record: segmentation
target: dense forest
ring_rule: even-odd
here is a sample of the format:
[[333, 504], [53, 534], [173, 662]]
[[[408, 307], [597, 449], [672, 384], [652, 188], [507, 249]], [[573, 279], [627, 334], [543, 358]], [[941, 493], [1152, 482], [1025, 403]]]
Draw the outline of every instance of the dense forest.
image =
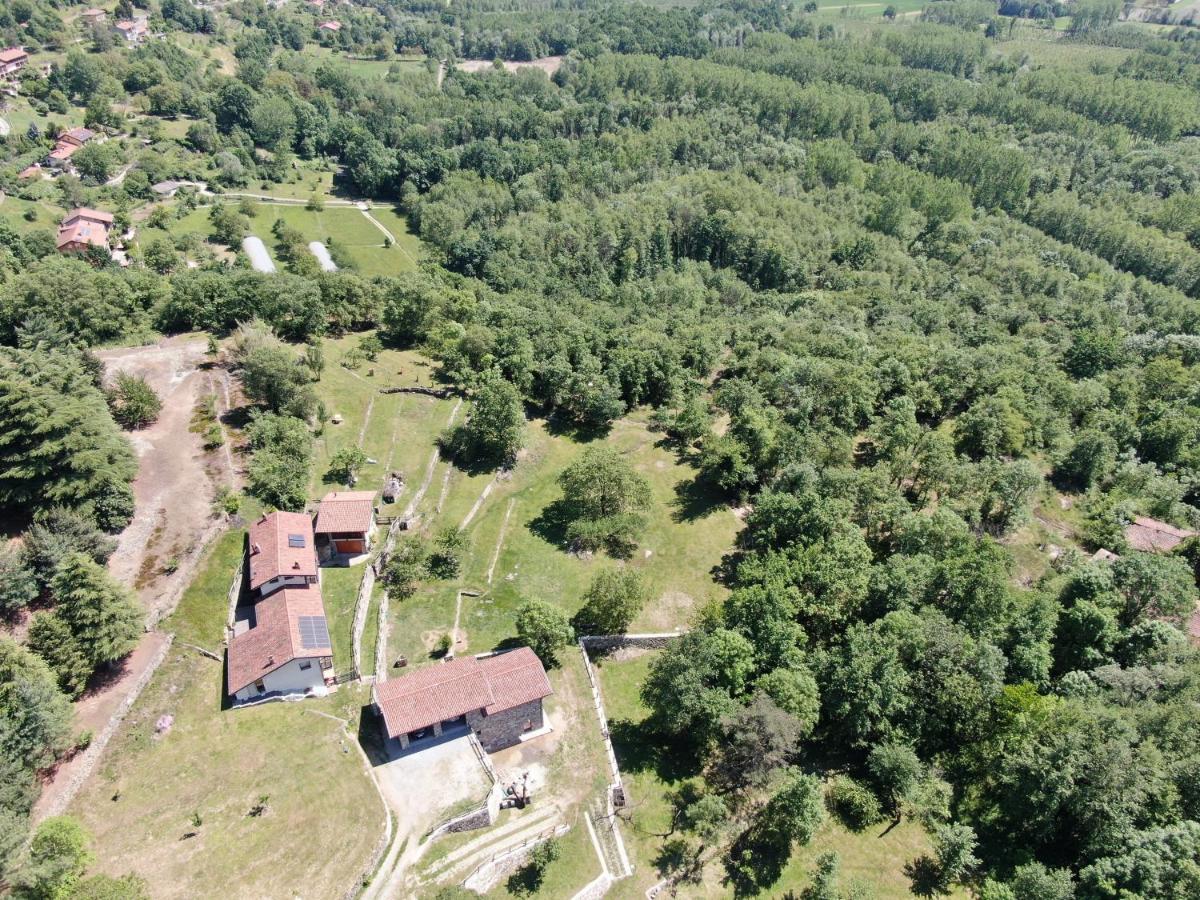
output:
[[[0, 611], [87, 589], [131, 510], [132, 456], [103, 400], [92, 345], [197, 329], [234, 337], [248, 395], [263, 408], [251, 427], [251, 490], [278, 507], [303, 505], [312, 425], [325, 415], [308, 390], [321, 336], [373, 328], [390, 345], [419, 348], [438, 362], [443, 382], [470, 394], [507, 381], [533, 414], [588, 439], [643, 405], [706, 490], [747, 511], [745, 531], [718, 576], [732, 592], [654, 665], [643, 690], [663, 743], [701, 762], [704, 774], [680, 804], [680, 828], [693, 843], [678, 868], [719, 849], [735, 893], [767, 893], [812, 816], [813, 773], [835, 776], [826, 804], [850, 823], [914, 817], [933, 833], [935, 853], [912, 864], [913, 890], [932, 896], [962, 882], [986, 900], [1200, 897], [1200, 655], [1189, 640], [1200, 560], [1196, 537], [1163, 554], [1128, 545], [1125, 528], [1139, 515], [1200, 531], [1200, 31], [1182, 27], [1151, 32], [1116, 22], [1119, 5], [936, 1], [908, 21], [849, 28], [787, 2], [713, 0], [688, 8], [480, 0], [441, 5], [377, 0], [346, 9], [339, 34], [317, 37], [295, 11], [248, 0], [227, 6], [228, 24], [182, 0], [154, 6], [154, 23], [168, 34], [216, 34], [231, 47], [235, 72], [198, 64], [168, 39], [118, 53], [100, 39], [68, 47], [45, 0], [16, 0], [0, 13], [0, 34], [66, 50], [62, 66], [22, 75], [21, 90], [51, 110], [86, 106], [88, 125], [121, 124], [117, 105], [137, 110], [148, 145], [119, 186], [103, 186], [117, 158], [49, 187], [21, 184], [16, 174], [48, 141], [33, 128], [3, 141], [0, 186], [16, 195], [50, 191], [129, 214], [162, 178], [196, 178], [225, 190], [284, 181], [294, 160], [330, 159], [348, 195], [400, 203], [427, 250], [419, 271], [392, 277], [316, 273], [303, 260], [272, 276], [214, 258], [189, 269], [184, 244], [154, 243], [130, 268], [57, 255], [49, 232], [0, 227], [0, 506], [29, 516], [35, 540], [1, 558]], [[30, 651], [0, 642], [2, 726], [3, 804], [18, 836], [31, 793], [30, 773], [68, 745], [59, 700], [129, 642], [122, 597], [97, 584], [111, 640], [99, 647], [88, 622], [48, 612]], [[1042, 501], [1077, 518], [1085, 551], [1067, 548], [1037, 577], [1025, 577], [1011, 544]], [[374, 80], [300, 51], [317, 40], [364, 55], [419, 50], [434, 62]], [[1029, 57], [1011, 36], [1057, 14], [1071, 17], [1052, 54]], [[456, 70], [456, 58], [526, 60], [564, 54], [555, 73]], [[209, 214], [215, 243], [238, 246], [246, 210], [217, 201]], [[177, 139], [161, 135], [165, 121], [187, 123]]]

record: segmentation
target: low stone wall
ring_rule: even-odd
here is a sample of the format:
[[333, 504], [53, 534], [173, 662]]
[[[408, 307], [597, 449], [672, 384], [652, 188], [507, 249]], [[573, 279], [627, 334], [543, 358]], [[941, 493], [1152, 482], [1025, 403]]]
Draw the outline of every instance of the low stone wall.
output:
[[587, 650], [605, 651], [628, 648], [655, 649], [663, 649], [682, 636], [682, 632], [672, 632], [670, 633], [602, 635], [594, 636], [583, 636], [579, 638], [580, 644]]
[[613, 876], [607, 872], [602, 872], [599, 876], [579, 891], [571, 900], [598, 900], [605, 895], [612, 885], [614, 881]]
[[46, 808], [40, 811], [39, 820], [62, 814], [94, 770], [114, 734], [166, 657], [174, 642], [174, 634], [168, 634], [164, 643], [141, 674], [129, 693], [99, 734], [95, 735], [83, 755], [82, 763], [66, 786]]
[[480, 894], [485, 894], [499, 882], [500, 878], [522, 866], [534, 847], [552, 838], [561, 836], [569, 830], [569, 826], [562, 824], [556, 827], [548, 829], [518, 846], [507, 851], [497, 854], [474, 870], [462, 883], [462, 887]]

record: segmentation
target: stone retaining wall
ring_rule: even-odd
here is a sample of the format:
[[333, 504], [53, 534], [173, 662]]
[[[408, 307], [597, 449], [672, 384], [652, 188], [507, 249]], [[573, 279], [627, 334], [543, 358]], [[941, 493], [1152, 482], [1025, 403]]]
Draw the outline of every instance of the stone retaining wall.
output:
[[583, 636], [579, 638], [581, 645], [588, 650], [604, 651], [627, 648], [656, 649], [663, 649], [683, 635], [680, 631], [669, 633], [601, 635], [595, 636]]

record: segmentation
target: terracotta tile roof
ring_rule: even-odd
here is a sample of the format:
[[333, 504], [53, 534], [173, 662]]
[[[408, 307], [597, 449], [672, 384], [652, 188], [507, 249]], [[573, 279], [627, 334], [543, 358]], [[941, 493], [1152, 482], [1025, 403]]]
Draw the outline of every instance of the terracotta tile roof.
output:
[[1188, 537], [1194, 536], [1196, 532], [1181, 529], [1164, 522], [1146, 517], [1136, 517], [1133, 523], [1126, 527], [1125, 536], [1127, 541], [1134, 549], [1145, 552], [1169, 551]]
[[106, 247], [108, 239], [108, 229], [105, 225], [85, 219], [76, 218], [61, 226], [56, 241], [56, 247], [60, 249], [73, 244], [84, 244], [100, 247]]
[[91, 140], [96, 136], [95, 132], [85, 127], [76, 127], [63, 132], [58, 139], [62, 141], [75, 143], [81, 145]]
[[327, 494], [320, 502], [318, 509], [314, 531], [319, 534], [342, 533], [364, 533], [370, 530], [374, 521], [374, 507], [375, 491], [335, 491]]
[[[268, 581], [281, 576], [317, 576], [317, 563], [314, 549], [311, 522], [307, 514], [277, 511], [264, 517], [249, 527], [249, 549], [250, 589], [255, 590]], [[289, 536], [301, 536], [303, 546], [290, 546]]]
[[313, 585], [305, 588], [286, 588], [275, 592], [253, 605], [254, 627], [233, 637], [228, 646], [228, 690], [231, 695], [255, 682], [259, 678], [295, 659], [328, 657], [332, 655], [332, 648], [326, 645], [304, 648], [300, 628], [300, 617], [325, 617], [320, 587]]
[[336, 32], [341, 30], [341, 23], [337, 21], [326, 21], [317, 26], [321, 29]]
[[18, 47], [11, 47], [0, 50], [0, 64], [8, 64], [29, 58], [27, 52]]
[[375, 701], [383, 716], [388, 733], [394, 737], [479, 709], [490, 715], [550, 695], [551, 689], [541, 662], [529, 647], [481, 659], [473, 657], [459, 658], [377, 684], [374, 689]]
[[552, 692], [545, 670], [539, 659], [530, 648], [524, 647], [516, 650], [487, 657], [478, 660], [494, 696], [494, 702], [486, 709], [489, 715], [549, 696]]
[[50, 158], [61, 160], [69, 159], [80, 147], [79, 145], [67, 142], [59, 142], [49, 154]]
[[113, 224], [114, 218], [113, 214], [89, 208], [77, 208], [68, 213], [64, 223], [69, 224], [78, 219], [86, 220], [109, 225]]

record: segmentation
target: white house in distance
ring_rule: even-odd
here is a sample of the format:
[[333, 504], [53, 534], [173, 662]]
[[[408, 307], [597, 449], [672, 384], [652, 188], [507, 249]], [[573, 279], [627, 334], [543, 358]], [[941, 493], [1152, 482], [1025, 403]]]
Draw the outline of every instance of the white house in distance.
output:
[[249, 588], [252, 596], [265, 597], [274, 591], [284, 587], [304, 587], [318, 584], [317, 560], [314, 548], [312, 524], [308, 516], [301, 513], [275, 512], [265, 516], [250, 526], [248, 540]]
[[113, 26], [116, 33], [128, 43], [132, 45], [140, 43], [148, 37], [148, 19], [143, 16], [138, 16], [133, 19], [117, 21]]
[[363, 561], [369, 553], [375, 526], [375, 491], [332, 491], [322, 498], [318, 507], [314, 531], [318, 556], [323, 563], [335, 562], [348, 565]]
[[323, 695], [333, 674], [332, 648], [318, 578], [311, 519], [303, 513], [273, 512], [250, 525], [247, 552], [250, 605], [237, 608], [227, 655], [227, 693], [238, 703], [270, 696]]
[[247, 619], [239, 620], [228, 646], [228, 692], [238, 703], [273, 694], [285, 695], [294, 694], [320, 696], [326, 693], [326, 676], [332, 674], [332, 650], [320, 588], [315, 585], [309, 587], [280, 589], [254, 604]]
[[29, 57], [26, 51], [20, 47], [9, 47], [0, 50], [0, 78], [6, 79], [15, 77], [28, 62]]

